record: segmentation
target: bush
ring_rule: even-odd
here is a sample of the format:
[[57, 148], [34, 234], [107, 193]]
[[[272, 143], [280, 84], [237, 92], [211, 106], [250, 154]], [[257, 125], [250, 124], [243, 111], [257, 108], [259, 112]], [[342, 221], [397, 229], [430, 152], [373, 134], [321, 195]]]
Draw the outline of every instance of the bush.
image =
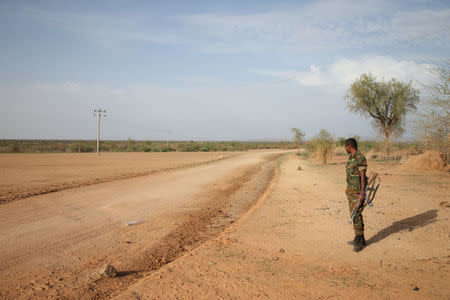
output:
[[307, 143], [307, 150], [312, 153], [316, 153], [323, 165], [327, 164], [328, 160], [331, 158], [334, 141], [331, 135], [327, 130], [323, 129], [322, 128], [318, 135], [315, 136], [312, 140]]
[[158, 150], [161, 152], [172, 152], [177, 150], [173, 148], [169, 146], [169, 147], [166, 146]]
[[127, 147], [126, 151], [129, 152], [135, 152], [137, 148], [136, 147], [136, 143], [133, 139], [129, 138], [128, 140]]
[[298, 152], [295, 154], [304, 158], [306, 158], [310, 157], [310, 153], [306, 151], [300, 151], [302, 152]]
[[84, 153], [93, 152], [95, 151], [95, 147], [94, 147], [90, 145], [82, 144], [84, 145], [80, 145], [79, 150], [79, 152]]
[[200, 150], [200, 145], [197, 143], [191, 142], [187, 144], [182, 144], [179, 149], [180, 151], [185, 152], [196, 152]]
[[[100, 144], [100, 152], [134, 152], [138, 151], [143, 152], [165, 152], [176, 151], [193, 152], [202, 151], [206, 152], [217, 151], [246, 151], [250, 149], [295, 149], [294, 143], [274, 142], [243, 142], [231, 141], [209, 142], [182, 142], [172, 141], [170, 145], [169, 149], [163, 149], [167, 147], [165, 141], [136, 141], [132, 139], [126, 140], [102, 140]], [[69, 152], [73, 153], [88, 152], [96, 152], [96, 140], [4, 140], [0, 140], [0, 153], [8, 152], [44, 153]]]
[[20, 147], [18, 142], [14, 142], [11, 148], [11, 152], [16, 153], [22, 152], [20, 150]]
[[362, 141], [358, 143], [358, 150], [361, 152], [366, 153], [370, 151], [370, 150], [377, 151], [382, 151], [383, 146], [382, 145], [380, 142], [372, 141]]

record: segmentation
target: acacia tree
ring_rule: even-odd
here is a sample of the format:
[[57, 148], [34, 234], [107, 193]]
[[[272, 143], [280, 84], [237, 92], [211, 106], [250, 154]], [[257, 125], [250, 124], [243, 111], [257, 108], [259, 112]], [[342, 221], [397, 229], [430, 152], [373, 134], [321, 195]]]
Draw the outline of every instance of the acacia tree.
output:
[[385, 136], [384, 145], [384, 150], [389, 159], [389, 150], [390, 139], [392, 135], [400, 135], [404, 132], [405, 117], [407, 113], [417, 109], [416, 105], [419, 101], [418, 90], [412, 87], [411, 83], [403, 83], [393, 78], [390, 81], [378, 80], [373, 74], [362, 74], [359, 79], [352, 83], [345, 97], [350, 111], [358, 113], [363, 116], [372, 118], [372, 125], [380, 131]]
[[301, 129], [297, 128], [291, 128], [291, 131], [294, 135], [294, 141], [297, 145], [298, 152], [300, 152], [300, 147], [303, 141], [305, 134]]
[[425, 100], [423, 104], [423, 108], [419, 114], [419, 118], [415, 126], [417, 134], [421, 140], [425, 145], [427, 149], [434, 149], [444, 153], [448, 162], [450, 154], [450, 60], [433, 63], [429, 71], [434, 77], [433, 83], [427, 84], [421, 84], [425, 95]]

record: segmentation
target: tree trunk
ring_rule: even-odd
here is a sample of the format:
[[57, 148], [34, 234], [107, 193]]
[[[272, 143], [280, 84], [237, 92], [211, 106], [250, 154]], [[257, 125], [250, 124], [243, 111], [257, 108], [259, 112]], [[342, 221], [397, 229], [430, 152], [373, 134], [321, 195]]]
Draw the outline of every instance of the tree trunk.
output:
[[390, 132], [387, 130], [384, 131], [385, 135], [384, 146], [385, 154], [387, 158], [388, 161], [390, 157]]

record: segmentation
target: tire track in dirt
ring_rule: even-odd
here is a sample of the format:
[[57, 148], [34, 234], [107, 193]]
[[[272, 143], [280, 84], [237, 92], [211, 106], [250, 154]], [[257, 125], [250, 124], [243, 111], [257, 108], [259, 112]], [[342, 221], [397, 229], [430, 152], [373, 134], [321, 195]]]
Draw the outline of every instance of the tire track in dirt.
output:
[[26, 191], [11, 191], [0, 193], [0, 205], [6, 203], [34, 196], [57, 192], [60, 191], [109, 182], [126, 179], [145, 176], [158, 174], [160, 173], [174, 171], [189, 168], [206, 165], [226, 159], [227, 159], [237, 156], [235, 155], [229, 155], [231, 156], [222, 157], [201, 162], [197, 162], [169, 168], [164, 168], [142, 172], [127, 172], [119, 174], [119, 175], [102, 177], [91, 179], [57, 184], [53, 184], [41, 187]]
[[212, 197], [208, 205], [197, 212], [185, 215], [181, 226], [165, 236], [159, 244], [145, 252], [143, 256], [137, 259], [132, 263], [134, 270], [122, 271], [123, 276], [112, 278], [103, 278], [95, 282], [95, 286], [91, 286], [80, 295], [82, 297], [98, 299], [106, 299], [118, 294], [123, 291], [130, 285], [153, 272], [158, 270], [165, 265], [179, 258], [208, 240], [218, 235], [233, 224], [258, 202], [270, 185], [275, 175], [276, 161], [281, 155], [271, 155], [261, 166], [257, 165], [250, 168], [241, 176], [228, 183], [226, 188], [219, 191]]
[[[101, 234], [114, 237], [111, 242], [115, 243], [132, 239], [134, 233], [114, 222], [107, 222], [96, 228], [86, 229], [91, 224], [101, 223], [101, 220], [89, 219], [83, 230], [46, 245], [44, 239], [42, 245], [28, 251], [25, 245], [17, 251], [20, 255], [1, 258], [2, 263], [0, 270], [8, 273], [9, 282], [14, 285], [0, 289], [0, 298], [12, 299], [23, 298], [94, 298], [100, 299], [109, 298], [125, 290], [127, 286], [182, 256], [206, 241], [217, 235], [232, 224], [254, 205], [264, 192], [273, 179], [276, 159], [280, 154], [266, 155], [263, 160], [237, 169], [239, 176], [233, 176], [218, 184], [212, 181], [204, 188], [202, 193], [194, 196], [196, 198], [209, 199], [195, 209], [188, 208], [183, 212], [170, 216], [169, 220], [176, 220], [179, 226], [172, 226], [160, 238], [151, 232], [162, 232], [157, 219], [137, 229], [135, 237], [141, 239], [147, 229], [148, 236], [157, 237], [157, 243], [146, 243], [128, 253], [127, 247], [108, 243], [101, 245], [102, 249], [95, 249], [98, 256], [77, 262], [77, 257], [70, 257], [67, 261], [66, 249], [75, 244], [84, 247], [97, 245], [88, 241]], [[44, 267], [38, 276], [24, 270], [15, 268], [15, 263], [36, 259], [43, 255], [55, 259], [51, 266]], [[108, 263], [115, 264], [119, 261], [119, 277], [103, 279], [99, 277], [98, 271], [101, 264]], [[69, 202], [64, 208], [76, 209], [82, 202]], [[22, 276], [19, 281], [10, 281], [18, 275]], [[75, 258], [76, 265], [69, 263]], [[163, 219], [161, 224], [167, 224], [167, 220]], [[34, 209], [32, 204], [27, 210]], [[47, 207], [53, 212], [54, 207]], [[108, 252], [102, 251], [111, 247]], [[18, 270], [22, 273], [14, 274]]]
[[34, 256], [45, 255], [54, 255], [62, 251], [66, 246], [71, 245], [80, 241], [84, 241], [97, 236], [99, 232], [103, 233], [107, 232], [112, 231], [115, 224], [111, 223], [110, 224], [106, 224], [81, 232], [71, 235], [61, 240], [48, 244], [44, 244], [37, 249], [29, 250], [25, 250], [28, 248], [18, 248], [16, 253], [20, 253], [19, 255], [9, 256], [0, 256], [0, 259], [3, 263], [0, 264], [0, 272], [13, 266], [18, 263], [18, 262]]

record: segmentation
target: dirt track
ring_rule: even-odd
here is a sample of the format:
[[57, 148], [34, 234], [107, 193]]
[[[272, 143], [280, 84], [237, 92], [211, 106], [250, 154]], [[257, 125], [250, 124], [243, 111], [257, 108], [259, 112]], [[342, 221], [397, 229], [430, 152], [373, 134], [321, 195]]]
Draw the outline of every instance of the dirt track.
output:
[[[0, 270], [2, 274], [0, 281], [0, 298], [34, 297], [105, 298], [118, 293], [137, 279], [158, 268], [215, 235], [229, 225], [251, 206], [263, 191], [272, 177], [274, 168], [274, 152], [252, 152], [210, 164], [151, 176], [145, 176], [73, 189], [32, 197], [0, 205]], [[109, 280], [100, 278], [99, 270], [102, 265], [111, 262], [120, 272], [119, 277]], [[140, 220], [141, 224], [127, 227], [126, 222]]]
[[216, 161], [225, 158], [233, 156], [240, 153], [219, 152], [205, 153], [186, 153], [174, 152], [170, 153], [102, 153], [98, 155], [92, 153], [70, 154], [0, 154], [0, 203], [8, 202], [32, 196], [73, 188], [106, 182], [121, 179], [153, 174], [163, 171], [195, 166]]
[[[347, 222], [349, 214], [344, 192], [345, 182], [344, 175], [345, 159], [335, 160], [331, 165], [323, 167], [310, 162], [302, 161], [292, 155], [281, 166], [279, 175], [266, 195], [252, 210], [222, 234], [138, 282], [116, 299], [251, 299], [255, 298], [284, 299], [326, 299], [330, 298], [377, 299], [450, 299], [449, 275], [450, 253], [449, 208], [441, 203], [449, 200], [449, 174], [444, 172], [434, 172], [422, 174], [405, 173], [397, 167], [369, 161], [369, 169], [382, 173], [383, 186], [373, 207], [364, 212], [368, 245], [361, 253], [354, 253], [346, 242], [353, 238], [352, 228]], [[302, 171], [297, 170], [298, 165], [302, 165]]]
[[[335, 159], [327, 166], [323, 167], [314, 162], [301, 160], [295, 155], [283, 156], [275, 180], [271, 180], [274, 169], [274, 154], [253, 152], [202, 166], [57, 192], [0, 205], [0, 270], [3, 275], [0, 280], [0, 298], [56, 297], [73, 298], [164, 299], [268, 298], [275, 299], [310, 298], [431, 299], [449, 299], [450, 229], [449, 191], [450, 175], [445, 172], [410, 173], [397, 166], [369, 161], [369, 170], [378, 171], [382, 177], [382, 187], [373, 206], [364, 212], [368, 245], [361, 253], [354, 253], [346, 242], [353, 238], [352, 228], [347, 222], [349, 214], [344, 192], [345, 182], [344, 174], [345, 158]], [[114, 264], [120, 272], [118, 277], [101, 280], [98, 270], [106, 262]], [[126, 227], [125, 222], [139, 219], [144, 223]], [[254, 201], [264, 194], [254, 207]]]

